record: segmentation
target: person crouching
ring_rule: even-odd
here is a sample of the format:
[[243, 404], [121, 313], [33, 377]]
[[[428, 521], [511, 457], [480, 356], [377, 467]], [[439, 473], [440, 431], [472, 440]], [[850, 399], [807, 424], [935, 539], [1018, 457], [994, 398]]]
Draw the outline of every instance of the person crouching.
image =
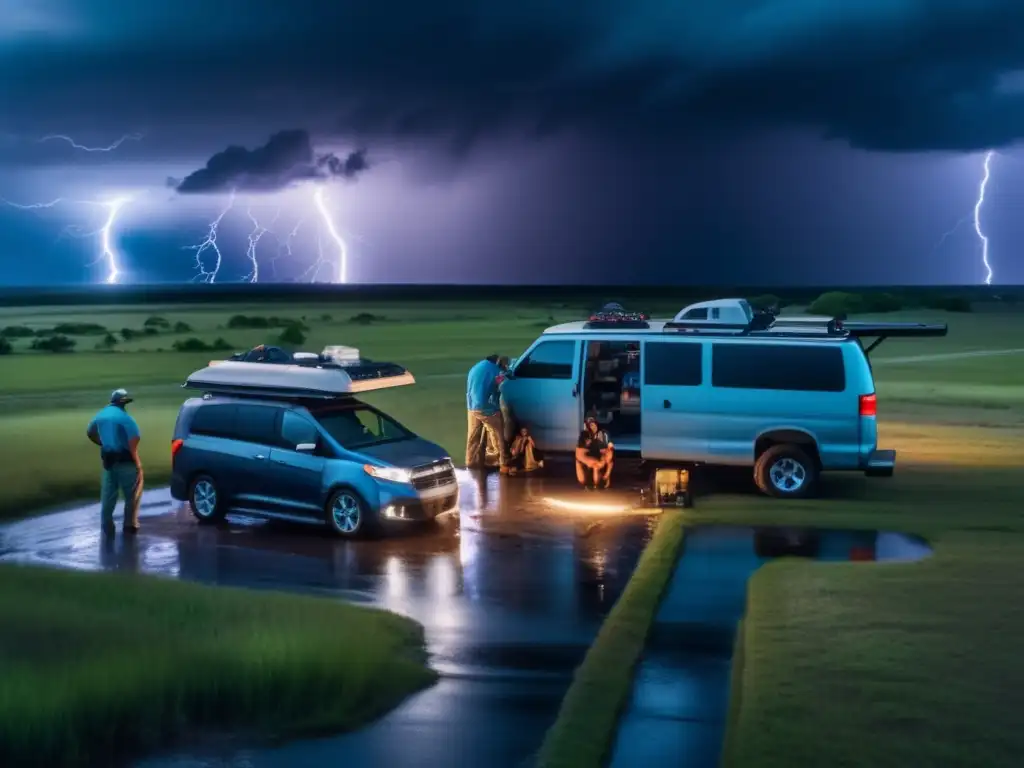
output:
[[580, 435], [575, 454], [577, 480], [586, 488], [609, 488], [614, 457], [613, 446], [606, 432], [602, 430], [594, 417], [587, 417], [583, 430]]
[[522, 427], [511, 443], [510, 454], [512, 462], [516, 468], [528, 473], [540, 469], [545, 465], [537, 449], [533, 438], [526, 427]]

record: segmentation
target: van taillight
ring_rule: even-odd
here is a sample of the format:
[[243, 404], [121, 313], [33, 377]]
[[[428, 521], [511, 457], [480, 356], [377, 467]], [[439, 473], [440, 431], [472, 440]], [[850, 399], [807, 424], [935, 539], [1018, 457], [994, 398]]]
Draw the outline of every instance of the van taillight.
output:
[[177, 453], [181, 448], [183, 444], [183, 440], [179, 439], [173, 439], [171, 445], [171, 456], [173, 460]]
[[859, 398], [859, 415], [862, 417], [873, 417], [877, 415], [877, 398], [875, 393], [865, 395], [861, 395]]

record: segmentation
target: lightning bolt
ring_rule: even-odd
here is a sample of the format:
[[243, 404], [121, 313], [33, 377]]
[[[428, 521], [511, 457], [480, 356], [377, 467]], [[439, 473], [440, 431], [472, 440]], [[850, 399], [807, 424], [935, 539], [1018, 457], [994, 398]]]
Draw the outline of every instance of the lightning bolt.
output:
[[57, 198], [47, 202], [23, 204], [16, 203], [4, 198], [0, 198], [0, 202], [11, 207], [21, 210], [38, 210], [52, 208], [67, 201], [63, 198]]
[[276, 263], [280, 258], [291, 259], [293, 256], [293, 242], [305, 222], [305, 218], [300, 218], [285, 238], [278, 238], [278, 254], [271, 259], [272, 272], [276, 278], [277, 270]]
[[108, 267], [108, 275], [106, 279], [106, 284], [116, 284], [121, 273], [119, 265], [120, 259], [115, 249], [112, 232], [118, 215], [122, 209], [131, 199], [122, 197], [111, 200], [104, 204], [108, 207], [108, 217], [100, 231], [102, 252], [100, 256], [106, 260]]
[[991, 177], [991, 162], [994, 156], [994, 151], [987, 151], [983, 162], [984, 174], [979, 186], [979, 191], [973, 214], [975, 231], [982, 244], [982, 262], [987, 274], [983, 282], [987, 285], [992, 285], [993, 271], [989, 259], [989, 239], [982, 229], [981, 224], [981, 213], [985, 200], [986, 189]]
[[314, 191], [314, 200], [329, 235], [334, 242], [338, 252], [337, 277], [336, 282], [342, 284], [347, 283], [347, 248], [344, 240], [338, 232], [328, 210], [324, 188], [320, 186]]
[[[206, 238], [198, 244], [184, 247], [185, 249], [194, 251], [196, 267], [198, 271], [196, 277], [192, 279], [207, 283], [214, 283], [219, 273], [223, 259], [223, 255], [217, 243], [218, 231], [220, 225], [225, 216], [233, 209], [235, 202], [235, 193], [232, 189], [228, 202], [215, 219], [210, 222]], [[208, 271], [203, 262], [203, 254], [212, 249], [215, 257], [213, 269]]]
[[79, 143], [69, 136], [61, 134], [51, 134], [38, 139], [36, 143], [42, 143], [56, 141], [62, 141], [68, 144], [75, 149], [91, 153], [102, 152], [111, 152], [117, 149], [126, 142], [131, 141], [140, 141], [143, 137], [141, 133], [124, 134], [118, 139], [109, 145], [93, 146], [84, 145]]
[[257, 257], [257, 247], [259, 242], [263, 235], [269, 231], [267, 227], [262, 226], [255, 216], [250, 205], [247, 210], [247, 214], [254, 227], [248, 238], [249, 246], [246, 254], [250, 261], [252, 266], [251, 270], [244, 279], [250, 283], [254, 283], [258, 282], [259, 276], [259, 263]]

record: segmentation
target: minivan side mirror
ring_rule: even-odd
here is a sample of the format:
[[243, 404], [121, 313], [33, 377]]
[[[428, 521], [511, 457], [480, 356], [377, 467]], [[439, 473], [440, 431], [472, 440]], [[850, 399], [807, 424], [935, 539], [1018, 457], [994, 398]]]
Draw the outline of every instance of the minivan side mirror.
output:
[[295, 446], [295, 450], [298, 452], [307, 453], [311, 453], [315, 452], [317, 447], [316, 443], [301, 443]]

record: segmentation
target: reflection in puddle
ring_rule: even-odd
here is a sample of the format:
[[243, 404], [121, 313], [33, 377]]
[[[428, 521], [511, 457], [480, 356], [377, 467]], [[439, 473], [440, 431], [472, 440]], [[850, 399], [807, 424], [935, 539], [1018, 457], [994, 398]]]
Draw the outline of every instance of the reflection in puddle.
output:
[[668, 763], [710, 768], [718, 765], [726, 722], [735, 632], [745, 610], [748, 579], [763, 564], [779, 557], [801, 557], [819, 561], [914, 562], [932, 553], [925, 540], [904, 534], [867, 531], [724, 527], [707, 526], [689, 529], [684, 539], [683, 551], [658, 613], [635, 677], [630, 704], [620, 723], [611, 766], [628, 766]]

